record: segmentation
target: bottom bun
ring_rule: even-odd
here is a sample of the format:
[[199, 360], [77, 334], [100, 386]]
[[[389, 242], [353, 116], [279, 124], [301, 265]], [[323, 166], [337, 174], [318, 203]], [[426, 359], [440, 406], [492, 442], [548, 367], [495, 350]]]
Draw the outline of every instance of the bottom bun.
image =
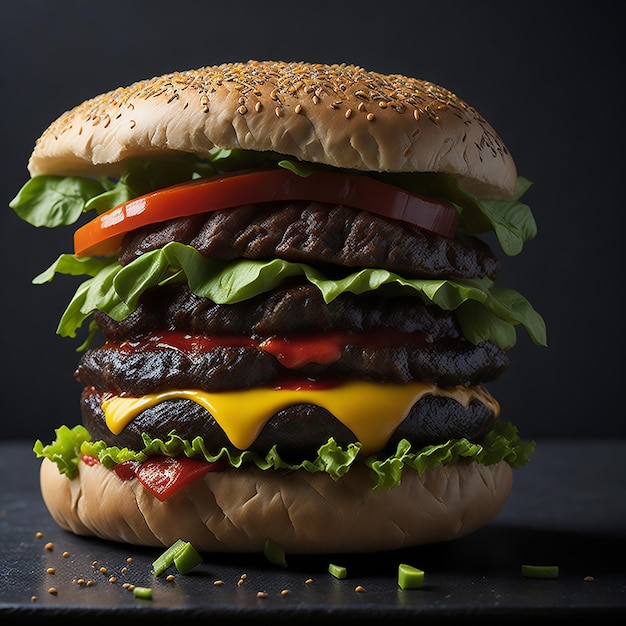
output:
[[428, 471], [421, 476], [414, 470], [405, 468], [400, 487], [374, 493], [369, 468], [358, 464], [337, 482], [325, 473], [262, 471], [254, 466], [206, 474], [162, 503], [145, 490], [137, 480], [121, 481], [115, 473], [98, 464], [90, 466], [79, 461], [79, 475], [71, 480], [58, 472], [55, 464], [44, 458], [40, 475], [43, 498], [52, 517], [63, 528], [79, 535], [94, 535], [103, 539], [140, 545], [169, 546], [179, 538], [191, 542], [199, 551], [260, 552], [268, 538], [274, 539], [287, 553], [300, 554], [378, 551], [455, 539], [478, 529], [496, 516], [504, 504], [512, 486], [512, 470], [506, 462], [487, 466], [468, 461]]

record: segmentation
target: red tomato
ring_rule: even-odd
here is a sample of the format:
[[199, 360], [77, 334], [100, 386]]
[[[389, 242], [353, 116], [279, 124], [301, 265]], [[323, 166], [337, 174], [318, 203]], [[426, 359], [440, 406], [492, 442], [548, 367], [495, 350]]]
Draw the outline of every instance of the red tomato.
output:
[[135, 471], [136, 476], [145, 489], [161, 501], [164, 501], [180, 489], [205, 474], [212, 471], [220, 471], [225, 469], [226, 463], [219, 462], [211, 463], [204, 460], [185, 457], [174, 457], [159, 456], [152, 457], [138, 465]]
[[136, 477], [136, 471], [140, 464], [139, 462], [135, 461], [126, 461], [119, 463], [113, 467], [113, 470], [116, 474], [120, 480], [129, 480]]
[[119, 246], [124, 234], [142, 226], [175, 218], [260, 202], [305, 200], [333, 204], [341, 204], [405, 222], [447, 237], [455, 236], [460, 216], [452, 205], [412, 194], [400, 188], [368, 177], [337, 172], [318, 171], [305, 178], [285, 169], [276, 169], [219, 176], [168, 187], [126, 202], [100, 215], [77, 230], [74, 236], [75, 254], [80, 257], [114, 254]]

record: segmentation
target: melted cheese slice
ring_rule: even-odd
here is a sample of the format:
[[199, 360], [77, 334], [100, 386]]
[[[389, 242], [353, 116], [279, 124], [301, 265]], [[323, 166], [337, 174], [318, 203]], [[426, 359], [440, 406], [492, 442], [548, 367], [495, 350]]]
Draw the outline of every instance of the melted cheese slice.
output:
[[456, 387], [443, 390], [430, 383], [386, 384], [362, 381], [356, 381], [325, 389], [277, 389], [257, 388], [241, 391], [208, 392], [190, 389], [171, 390], [139, 397], [110, 396], [102, 402], [102, 407], [108, 428], [117, 435], [141, 412], [166, 400], [177, 399], [188, 399], [206, 408], [211, 414], [234, 446], [242, 450], [249, 448], [259, 434], [266, 422], [278, 411], [292, 405], [301, 403], [314, 404], [326, 409], [351, 431], [362, 445], [362, 453], [368, 454], [382, 449], [398, 426], [407, 416], [413, 404], [426, 394], [451, 397], [467, 407], [473, 399], [478, 399], [499, 415], [499, 404], [483, 387]]

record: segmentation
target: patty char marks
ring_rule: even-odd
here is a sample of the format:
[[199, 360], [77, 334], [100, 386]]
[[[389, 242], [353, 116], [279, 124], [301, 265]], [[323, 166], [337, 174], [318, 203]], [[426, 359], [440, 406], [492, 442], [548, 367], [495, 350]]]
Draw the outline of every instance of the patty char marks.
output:
[[[104, 440], [107, 445], [143, 449], [142, 433], [165, 441], [173, 430], [182, 438], [190, 440], [201, 436], [210, 454], [216, 454], [223, 448], [236, 450], [210, 412], [189, 399], [169, 399], [146, 409], [126, 426], [119, 435], [114, 435], [107, 427], [101, 405], [102, 397], [92, 388], [86, 388], [81, 399], [81, 411], [83, 423], [95, 440]], [[281, 409], [269, 419], [250, 448], [264, 457], [274, 445], [283, 460], [294, 463], [315, 457], [318, 449], [332, 437], [342, 448], [357, 441], [355, 435], [326, 409], [313, 404], [298, 404]], [[490, 409], [476, 398], [466, 407], [452, 398], [426, 395], [416, 402], [391, 437], [385, 449], [390, 452], [395, 448], [401, 439], [407, 439], [415, 448], [463, 437], [478, 443], [492, 427], [495, 417]]]
[[305, 363], [294, 368], [285, 367], [275, 355], [256, 346], [218, 345], [210, 350], [182, 350], [177, 346], [144, 344], [140, 349], [130, 349], [123, 344], [108, 344], [88, 351], [82, 356], [75, 374], [76, 379], [85, 386], [92, 386], [102, 391], [140, 395], [166, 390], [186, 388], [210, 391], [233, 390], [267, 385], [291, 375], [314, 379], [327, 377], [342, 379], [359, 379], [405, 383], [413, 381], [429, 381], [441, 386], [472, 385], [496, 379], [508, 366], [507, 354], [491, 342], [482, 342], [476, 346], [465, 340], [431, 343], [409, 343], [383, 347], [349, 342], [341, 348], [333, 363]]
[[299, 201], [298, 202], [255, 204], [176, 219], [139, 228], [125, 236], [119, 256], [120, 263], [126, 264], [142, 254], [163, 247], [167, 242], [176, 241], [190, 245], [205, 256], [217, 260], [279, 258], [287, 261], [358, 268], [380, 268], [410, 276], [432, 278], [466, 278], [487, 277], [494, 280], [501, 266], [487, 244], [477, 238], [458, 233], [453, 239], [349, 207]]
[[[219, 305], [191, 293], [187, 287], [159, 288], [145, 293], [138, 308], [120, 323], [99, 312], [96, 319], [107, 341], [104, 345], [85, 352], [79, 363], [75, 378], [85, 386], [93, 386], [99, 390], [138, 395], [176, 388], [194, 388], [212, 391], [240, 389], [269, 384], [292, 373], [309, 378], [330, 377], [363, 379], [404, 383], [416, 380], [432, 381], [441, 386], [471, 385], [496, 379], [509, 365], [505, 351], [489, 341], [474, 345], [462, 337], [453, 313], [424, 303], [417, 298], [388, 298], [379, 295], [357, 296], [345, 293], [326, 305], [318, 288], [308, 283], [283, 288], [237, 304]], [[337, 358], [321, 363], [310, 362], [291, 370], [284, 360], [258, 346], [262, 339], [290, 337], [310, 340], [317, 332], [322, 342], [326, 332], [345, 331], [345, 343], [338, 343]], [[191, 341], [186, 348], [166, 343], [169, 331], [211, 338], [213, 345], [208, 349]], [[166, 336], [162, 343], [144, 340], [161, 334]], [[243, 344], [232, 343], [233, 336], [243, 339]]]
[[175, 330], [197, 335], [236, 334], [265, 337], [286, 333], [323, 331], [333, 329], [348, 329], [363, 330], [377, 328], [388, 328], [407, 333], [423, 332], [433, 341], [445, 338], [455, 339], [462, 336], [453, 313], [425, 303], [416, 297], [388, 297], [377, 293], [356, 295], [346, 292], [326, 304], [319, 289], [310, 283], [295, 283], [238, 303], [218, 304], [209, 299], [193, 294], [186, 285], [154, 288], [142, 294], [137, 308], [120, 322], [99, 311], [95, 312], [95, 320], [107, 340], [117, 342], [148, 334], [158, 329]]

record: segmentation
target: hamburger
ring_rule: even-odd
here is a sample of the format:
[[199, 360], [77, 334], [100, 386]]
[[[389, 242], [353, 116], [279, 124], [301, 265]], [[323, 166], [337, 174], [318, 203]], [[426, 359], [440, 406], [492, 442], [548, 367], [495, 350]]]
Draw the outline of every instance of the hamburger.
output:
[[526, 464], [534, 448], [503, 415], [485, 385], [505, 372], [520, 324], [538, 346], [546, 343], [545, 323], [522, 294], [494, 284], [501, 264], [492, 247], [514, 256], [537, 231], [532, 212], [520, 199], [530, 183], [518, 175], [510, 153], [489, 123], [454, 93], [427, 81], [345, 65], [248, 61], [166, 74], [98, 95], [60, 116], [37, 140], [28, 165], [30, 177], [10, 206], [34, 226], [74, 226], [74, 252], [62, 255], [33, 282], [46, 283], [58, 273], [85, 277], [58, 323], [58, 334], [82, 340], [75, 377], [82, 387], [79, 416], [68, 416], [50, 444], [37, 440], [42, 496], [54, 521], [73, 533], [140, 545], [167, 546], [181, 537], [204, 551], [254, 552], [272, 540], [292, 554], [375, 551], [456, 539], [484, 525], [498, 514], [512, 487], [512, 469]]

